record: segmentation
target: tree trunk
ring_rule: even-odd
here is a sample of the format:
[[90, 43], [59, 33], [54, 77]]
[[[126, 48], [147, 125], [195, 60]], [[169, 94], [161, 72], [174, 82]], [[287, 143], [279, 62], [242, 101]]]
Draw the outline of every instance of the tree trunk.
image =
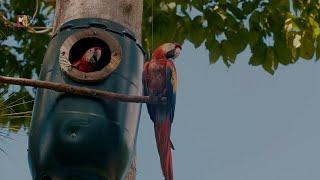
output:
[[[143, 8], [143, 0], [56, 0], [56, 11], [53, 28], [54, 34], [60, 26], [64, 23], [71, 20], [81, 18], [87, 18], [89, 17], [106, 19], [111, 20], [120, 24], [124, 26], [134, 32], [136, 36], [137, 40], [141, 42], [141, 28]], [[136, 158], [134, 158], [133, 162], [127, 175], [125, 180], [135, 180], [136, 172]]]
[[141, 29], [143, 6], [143, 0], [81, 0], [57, 0], [56, 5], [56, 12], [53, 29], [54, 32], [64, 23], [71, 20], [81, 18], [85, 18], [89, 17], [107, 19], [121, 24], [135, 33], [136, 37], [140, 42], [141, 38]]

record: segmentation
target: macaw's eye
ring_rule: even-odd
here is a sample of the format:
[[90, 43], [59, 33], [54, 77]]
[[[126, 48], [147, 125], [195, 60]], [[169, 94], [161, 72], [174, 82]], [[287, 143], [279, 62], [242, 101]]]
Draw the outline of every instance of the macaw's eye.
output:
[[168, 58], [174, 58], [175, 56], [175, 49], [171, 50], [166, 53], [166, 58], [170, 59]]

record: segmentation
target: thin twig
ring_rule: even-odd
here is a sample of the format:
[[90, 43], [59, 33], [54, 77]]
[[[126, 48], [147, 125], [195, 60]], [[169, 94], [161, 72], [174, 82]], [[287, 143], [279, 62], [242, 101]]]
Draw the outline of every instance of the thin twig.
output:
[[[7, 109], [12, 109], [14, 107], [25, 104], [34, 102], [34, 100], [30, 100], [30, 101], [23, 102], [9, 106], [5, 106], [7, 107], [0, 109], [3, 111]], [[13, 110], [13, 112], [14, 112], [14, 111]]]
[[[23, 28], [27, 29], [25, 30], [28, 32], [36, 34], [44, 34], [52, 31], [52, 27], [45, 27], [47, 28], [37, 27], [27, 26]], [[12, 22], [6, 18], [3, 14], [4, 13], [0, 13], [0, 20], [4, 22], [5, 25], [12, 27], [17, 27], [17, 23], [13, 22]], [[42, 30], [35, 30], [37, 29], [41, 28], [40, 29]]]
[[12, 84], [26, 86], [30, 86], [39, 88], [43, 88], [53, 90], [58, 92], [62, 92], [80, 95], [95, 97], [99, 97], [107, 99], [113, 101], [132, 102], [137, 103], [148, 103], [152, 104], [165, 103], [167, 99], [166, 97], [154, 98], [152, 98], [148, 96], [137, 96], [127, 95], [111, 92], [82, 87], [74, 86], [66, 84], [51, 82], [47, 81], [35, 80], [23, 78], [17, 78], [2, 76], [0, 76], [0, 83], [8, 84]]
[[24, 112], [12, 113], [4, 114], [0, 114], [0, 117], [5, 116], [12, 116], [24, 114], [30, 114], [33, 112], [31, 111], [26, 111]]
[[9, 106], [15, 104], [19, 101], [23, 100], [26, 96], [26, 95], [23, 96], [17, 99], [12, 102], [9, 102], [9, 103], [6, 101], [10, 100], [10, 97], [14, 95], [13, 93], [11, 94], [10, 95], [5, 102], [6, 102], [8, 103], [6, 103], [8, 107]]
[[3, 150], [5, 149], [0, 148], [0, 150], [3, 154], [7, 155], [7, 153]]
[[35, 11], [32, 17], [31, 23], [33, 23], [34, 20], [38, 12], [39, 4], [39, 0], [36, 0], [36, 6]]
[[[19, 116], [2, 116], [5, 118], [15, 119], [22, 118], [30, 118], [33, 116], [29, 115], [23, 115]], [[0, 115], [0, 117], [1, 117], [1, 116]]]

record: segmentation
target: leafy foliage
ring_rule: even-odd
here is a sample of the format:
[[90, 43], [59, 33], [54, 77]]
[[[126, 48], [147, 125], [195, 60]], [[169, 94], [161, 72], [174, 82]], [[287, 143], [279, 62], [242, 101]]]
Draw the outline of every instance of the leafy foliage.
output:
[[[21, 129], [27, 130], [29, 126], [31, 117], [31, 113], [30, 109], [32, 109], [33, 99], [28, 92], [22, 91], [18, 93], [9, 93], [8, 89], [3, 89], [1, 93], [0, 94], [2, 97], [0, 100], [0, 142], [4, 142], [3, 141], [7, 139], [11, 139], [10, 134], [12, 133], [10, 132], [17, 133]], [[6, 151], [1, 147], [1, 143], [0, 144], [0, 155], [2, 151], [2, 153], [6, 154]], [[5, 95], [6, 97], [2, 96]]]
[[[182, 43], [187, 40], [193, 43], [197, 49], [203, 42], [209, 51], [210, 64], [216, 63], [220, 58], [228, 67], [235, 62], [237, 55], [249, 47], [252, 54], [248, 63], [253, 66], [261, 66], [268, 72], [273, 74], [277, 68], [278, 64], [287, 65], [294, 63], [301, 57], [306, 60], [312, 59], [315, 54], [315, 59], [319, 61], [320, 37], [320, 5], [319, 1], [311, 0], [236, 0], [218, 0], [214, 1], [210, 0], [184, 1], [181, 0], [173, 1], [168, 0], [164, 1], [145, 0], [145, 6], [143, 26], [144, 46], [149, 48], [149, 49], [167, 41], [176, 41]], [[153, 41], [152, 38], [152, 21], [153, 23]], [[152, 18], [152, 10], [153, 8], [154, 18]]]
[[[212, 65], [221, 59], [227, 67], [236, 62], [238, 54], [249, 48], [252, 54], [248, 59], [249, 65], [260, 66], [272, 75], [280, 64], [285, 65], [293, 64], [300, 59], [309, 60], [313, 58], [319, 61], [320, 55], [320, 3], [316, 0], [216, 0], [161, 0], [144, 0], [144, 11], [142, 28], [143, 46], [150, 52], [161, 43], [172, 41], [182, 43], [186, 40], [190, 41], [197, 48], [203, 44], [209, 51], [209, 61]], [[39, 73], [46, 48], [50, 39], [49, 35], [37, 35], [28, 33], [22, 29], [8, 27], [0, 20], [0, 74], [12, 76], [30, 78]], [[23, 14], [32, 16], [36, 5], [36, 1], [24, 0], [0, 0], [0, 14], [5, 15], [10, 21], [15, 21], [16, 15]], [[36, 26], [48, 26], [52, 25], [54, 5], [49, 0], [41, 1], [39, 12], [32, 23]], [[31, 96], [25, 88], [20, 88], [6, 93], [7, 96], [15, 91], [20, 92], [11, 97], [17, 99], [24, 97], [29, 100]], [[0, 125], [11, 124], [12, 127], [23, 127], [17, 120], [8, 118], [0, 118]], [[30, 111], [32, 105], [28, 104], [15, 111], [20, 112]], [[28, 120], [24, 119], [23, 123], [28, 124]], [[3, 102], [8, 100], [4, 98], [0, 102]]]
[[[13, 28], [5, 25], [1, 20], [0, 23], [0, 75], [31, 78], [40, 72], [41, 63], [49, 40], [49, 35], [39, 35], [28, 33], [22, 29]], [[0, 85], [0, 128], [7, 128], [11, 131], [16, 132], [23, 127], [28, 127], [30, 123], [30, 112], [32, 108], [32, 94], [23, 87], [19, 88]], [[18, 0], [2, 0], [0, 3], [0, 13], [6, 16], [10, 21], [16, 22], [15, 15], [26, 14], [32, 16], [36, 5], [36, 1]], [[45, 26], [51, 16], [53, 8], [46, 4], [42, 3], [41, 5], [40, 12], [33, 23], [38, 26]]]
[[[174, 1], [170, 0], [144, 0], [143, 37], [143, 46], [150, 51], [160, 44], [169, 41], [183, 42], [188, 39], [196, 48], [203, 44], [209, 51], [210, 63], [215, 63], [220, 59], [228, 66], [234, 63], [238, 54], [249, 47], [253, 55], [248, 59], [250, 65], [261, 66], [268, 72], [273, 74], [279, 64], [286, 65], [294, 63], [301, 57], [306, 60], [314, 58], [318, 60], [320, 56], [320, 2], [313, 0], [209, 0], [186, 1], [180, 0]], [[7, 28], [1, 21], [0, 26], [0, 55], [6, 57], [0, 61], [0, 74], [28, 77], [32, 77], [32, 72], [39, 73], [43, 56], [49, 41], [49, 35], [36, 35], [14, 28]], [[32, 15], [36, 5], [36, 1], [20, 0], [2, 0], [0, 4], [0, 10], [10, 21], [15, 21], [15, 15], [22, 14]], [[45, 26], [52, 23], [54, 6], [49, 1], [41, 1], [40, 10], [32, 25]]]
[[[16, 133], [22, 128], [26, 129], [29, 127], [31, 116], [31, 111], [33, 103], [33, 99], [27, 91], [23, 90], [21, 90], [17, 93], [16, 93], [12, 90], [8, 90], [8, 88], [1, 88], [0, 95], [1, 96], [0, 101], [0, 141], [4, 139], [8, 139], [11, 131], [12, 132]], [[3, 149], [2, 150], [0, 146], [0, 151], [4, 152]]]
[[[39, 35], [28, 33], [21, 29], [13, 28], [5, 26], [3, 22], [0, 22], [0, 28], [1, 32], [0, 39], [0, 56], [2, 57], [0, 60], [0, 75], [19, 76], [29, 78], [31, 78], [34, 72], [38, 74], [39, 73], [43, 57], [48, 43], [50, 38], [49, 35]], [[27, 15], [32, 16], [36, 5], [36, 1], [20, 0], [4, 0], [0, 2], [0, 14], [2, 13], [10, 20], [14, 22], [16, 21], [16, 15], [23, 14]], [[52, 13], [53, 8], [47, 7], [42, 3], [40, 11], [33, 23], [38, 26], [45, 26], [48, 19]]]

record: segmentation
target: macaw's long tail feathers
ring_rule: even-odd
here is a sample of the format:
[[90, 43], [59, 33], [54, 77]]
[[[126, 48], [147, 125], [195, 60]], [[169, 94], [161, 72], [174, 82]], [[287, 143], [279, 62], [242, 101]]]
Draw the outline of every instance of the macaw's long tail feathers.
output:
[[172, 159], [172, 155], [171, 148], [174, 148], [170, 139], [170, 135], [171, 123], [169, 119], [167, 119], [161, 122], [156, 121], [154, 125], [156, 140], [158, 149], [158, 153], [159, 153], [162, 171], [165, 178], [165, 180], [173, 180], [173, 174]]
[[173, 169], [172, 158], [172, 154], [171, 149], [169, 153], [168, 152], [169, 159], [169, 161], [168, 159], [169, 164], [168, 168], [169, 176], [168, 180], [173, 180]]

